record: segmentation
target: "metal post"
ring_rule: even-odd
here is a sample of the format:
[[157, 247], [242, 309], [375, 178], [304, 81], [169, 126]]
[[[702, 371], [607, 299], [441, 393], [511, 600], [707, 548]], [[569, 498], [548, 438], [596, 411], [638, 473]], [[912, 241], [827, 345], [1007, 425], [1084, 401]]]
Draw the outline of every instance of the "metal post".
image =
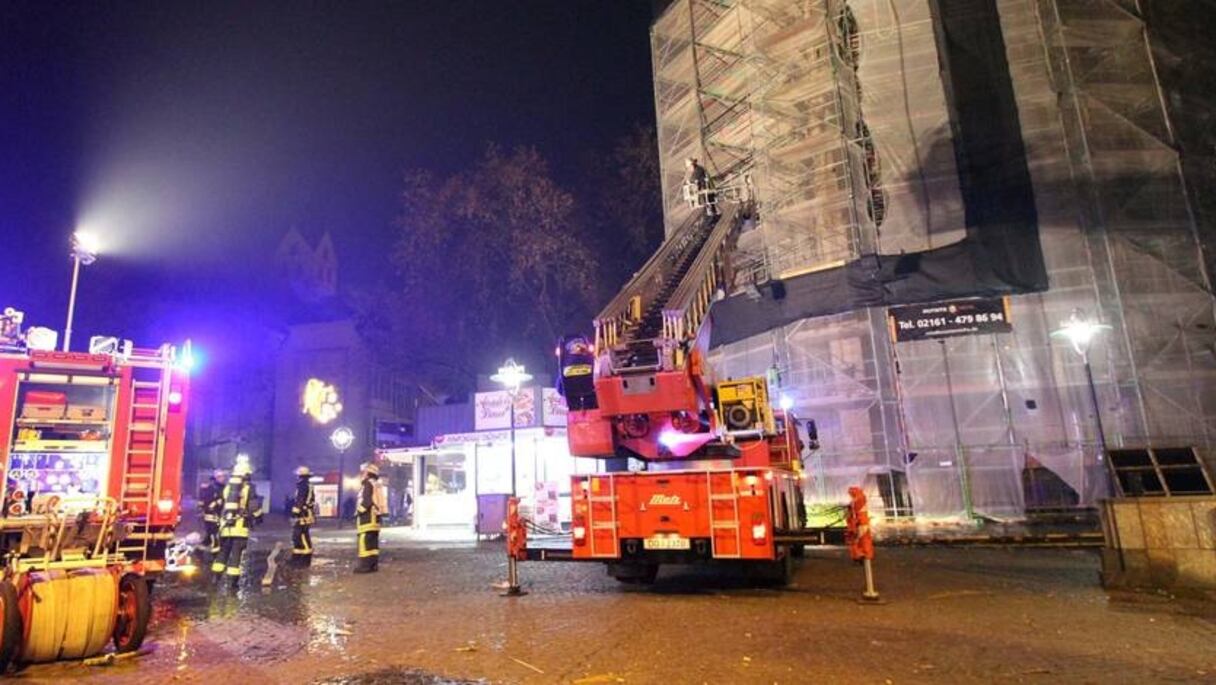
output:
[[515, 420], [515, 393], [510, 393], [510, 444], [511, 474], [511, 493], [512, 497], [517, 496], [516, 475], [516, 443]]
[[[1088, 350], [1083, 355], [1083, 365], [1085, 370], [1086, 378], [1095, 416], [1095, 423], [1100, 451], [1098, 459], [1100, 463], [1105, 463], [1107, 459], [1107, 443], [1101, 416], [1100, 404], [1090, 364]], [[1109, 496], [1113, 496], [1119, 491], [1109, 468], [1105, 468]], [[1082, 457], [1082, 477], [1085, 477], [1084, 461]]]
[[863, 562], [865, 585], [862, 596], [864, 602], [877, 602], [881, 599], [875, 587], [871, 559], [864, 557]]
[[1107, 443], [1101, 416], [1099, 399], [1097, 394], [1088, 352], [1083, 357], [1084, 367], [1088, 386], [1095, 415], [1095, 422], [1102, 458], [1105, 459], [1107, 448]]
[[[511, 469], [511, 495], [513, 499], [517, 497], [516, 476], [516, 441], [515, 418], [515, 408], [516, 392], [511, 392], [510, 397], [510, 447]], [[514, 555], [509, 552], [508, 561], [508, 570], [507, 587], [505, 591], [505, 596], [518, 596], [524, 594], [520, 588], [517, 561]]]
[[79, 256], [74, 256], [73, 260], [74, 264], [68, 307], [63, 344], [63, 352], [69, 351], [71, 338], [74, 313], [74, 308], [81, 262]]
[[338, 514], [339, 528], [344, 527], [345, 523], [344, 500], [345, 502], [344, 492], [345, 488], [344, 475], [344, 462], [345, 450], [339, 448], [338, 477], [338, 495], [337, 510]]
[[955, 449], [960, 479], [961, 492], [965, 514], [968, 519], [974, 519], [974, 514], [969, 479], [969, 469], [962, 440], [957, 411], [955, 404], [951, 370], [946, 349], [945, 341], [939, 339], [944, 367], [944, 372], [947, 385], [948, 397], [955, 439]]

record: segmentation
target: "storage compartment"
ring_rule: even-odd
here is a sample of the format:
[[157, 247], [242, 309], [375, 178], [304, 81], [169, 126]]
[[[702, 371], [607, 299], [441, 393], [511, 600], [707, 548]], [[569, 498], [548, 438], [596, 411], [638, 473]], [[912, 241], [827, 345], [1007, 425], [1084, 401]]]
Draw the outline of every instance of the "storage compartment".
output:
[[36, 390], [30, 390], [25, 393], [21, 414], [21, 418], [42, 419], [64, 419], [67, 403], [66, 393], [54, 391]]
[[106, 419], [106, 414], [105, 407], [96, 405], [72, 404], [67, 406], [66, 418], [70, 420], [94, 420], [104, 422]]

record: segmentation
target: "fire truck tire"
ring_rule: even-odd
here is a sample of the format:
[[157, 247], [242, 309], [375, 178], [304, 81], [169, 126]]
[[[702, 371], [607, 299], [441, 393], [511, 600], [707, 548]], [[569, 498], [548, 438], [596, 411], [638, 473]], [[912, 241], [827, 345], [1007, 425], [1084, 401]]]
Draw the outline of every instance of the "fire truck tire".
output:
[[609, 574], [619, 582], [632, 585], [649, 585], [654, 583], [657, 577], [659, 569], [659, 564], [615, 564], [609, 566]]
[[792, 582], [795, 574], [795, 568], [794, 555], [791, 549], [778, 550], [781, 555], [779, 559], [769, 562], [765, 562], [759, 574], [764, 583], [776, 587], [786, 587]]
[[143, 577], [135, 574], [126, 574], [120, 579], [118, 611], [113, 637], [115, 648], [118, 653], [132, 652], [139, 649], [145, 638], [151, 615], [151, 605], [149, 585]]
[[23, 623], [18, 604], [17, 592], [13, 584], [5, 580], [0, 579], [0, 628], [3, 632], [0, 636], [0, 674], [5, 673], [16, 654], [23, 635]]

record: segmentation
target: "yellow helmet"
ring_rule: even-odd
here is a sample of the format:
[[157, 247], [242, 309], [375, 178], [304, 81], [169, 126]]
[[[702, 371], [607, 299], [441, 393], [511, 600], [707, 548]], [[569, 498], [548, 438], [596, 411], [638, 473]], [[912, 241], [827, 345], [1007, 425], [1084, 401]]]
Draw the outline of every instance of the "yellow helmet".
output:
[[234, 466], [232, 470], [232, 476], [243, 477], [251, 475], [252, 469], [249, 463], [245, 461], [238, 461]]
[[305, 477], [311, 475], [311, 471], [309, 467], [301, 465], [296, 470], [296, 475], [299, 477]]

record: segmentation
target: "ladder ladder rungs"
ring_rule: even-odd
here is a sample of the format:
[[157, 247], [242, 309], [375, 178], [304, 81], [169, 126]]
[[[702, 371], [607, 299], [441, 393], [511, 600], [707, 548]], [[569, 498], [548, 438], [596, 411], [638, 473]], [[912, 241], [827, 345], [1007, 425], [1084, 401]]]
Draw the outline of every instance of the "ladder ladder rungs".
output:
[[160, 388], [160, 382], [156, 381], [133, 381], [133, 387], [138, 388]]
[[153, 404], [145, 403], [133, 403], [131, 406], [138, 409], [154, 409], [159, 408], [159, 404], [151, 403]]

